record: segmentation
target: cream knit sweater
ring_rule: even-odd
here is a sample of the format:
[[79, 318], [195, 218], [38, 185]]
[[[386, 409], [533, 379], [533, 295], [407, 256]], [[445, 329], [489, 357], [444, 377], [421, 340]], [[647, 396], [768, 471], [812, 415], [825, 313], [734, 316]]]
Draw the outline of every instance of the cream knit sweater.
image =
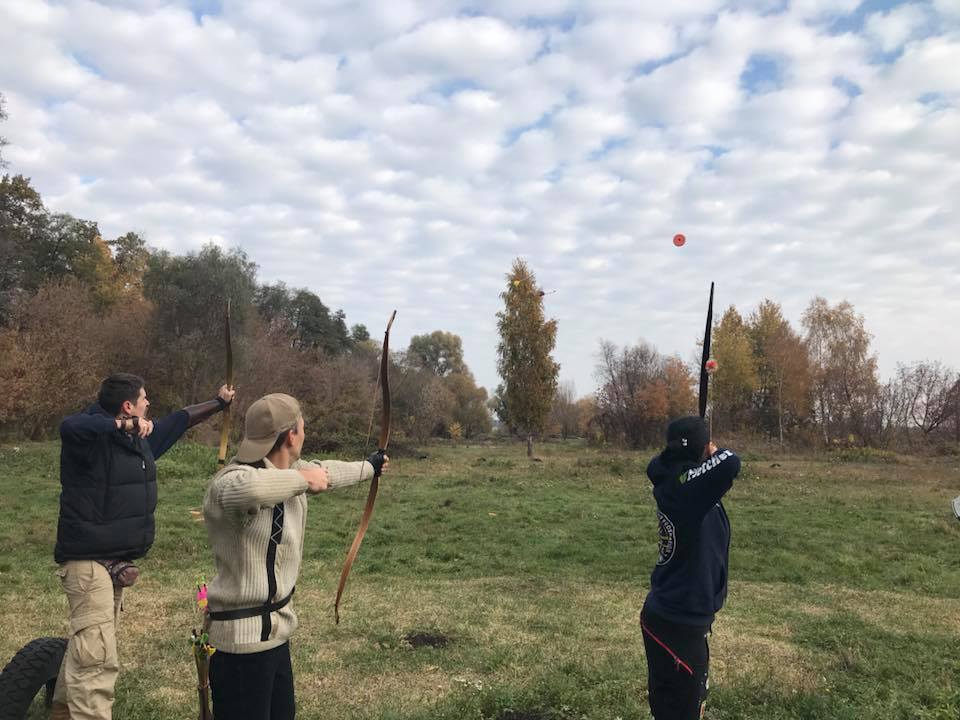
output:
[[[307, 482], [295, 468], [308, 466], [305, 461], [297, 461], [291, 470], [278, 469], [265, 459], [266, 468], [262, 469], [232, 462], [212, 478], [204, 499], [203, 512], [215, 561], [217, 574], [208, 586], [209, 610], [214, 611], [256, 607], [267, 602], [268, 586], [267, 556], [273, 525], [273, 506], [283, 503], [282, 538], [276, 549], [275, 564], [276, 594], [268, 600], [275, 603], [289, 595], [299, 576], [307, 510]], [[270, 616], [271, 626], [269, 638], [261, 642], [262, 618], [257, 617], [226, 621], [212, 621], [209, 631], [211, 643], [222, 652], [242, 654], [265, 651], [284, 644], [296, 630], [297, 619], [292, 601]], [[351, 485], [373, 478], [373, 467], [366, 462], [312, 461], [329, 472], [329, 490]]]

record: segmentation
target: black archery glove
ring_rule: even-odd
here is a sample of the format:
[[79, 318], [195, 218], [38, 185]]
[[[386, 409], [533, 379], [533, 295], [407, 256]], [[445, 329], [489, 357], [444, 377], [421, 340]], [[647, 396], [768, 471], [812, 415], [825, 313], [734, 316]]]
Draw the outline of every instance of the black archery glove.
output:
[[378, 450], [370, 455], [367, 459], [367, 461], [374, 469], [374, 475], [380, 477], [383, 466], [385, 463], [385, 454], [383, 450]]

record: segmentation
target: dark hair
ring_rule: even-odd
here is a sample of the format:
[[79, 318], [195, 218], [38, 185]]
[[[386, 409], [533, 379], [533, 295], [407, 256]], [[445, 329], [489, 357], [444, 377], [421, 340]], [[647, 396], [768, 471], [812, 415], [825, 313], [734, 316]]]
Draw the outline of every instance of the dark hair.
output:
[[284, 443], [287, 439], [290, 433], [293, 429], [291, 428], [280, 433], [277, 438], [271, 450], [267, 452], [267, 456], [280, 449]]
[[140, 392], [144, 385], [144, 381], [141, 377], [127, 373], [115, 373], [103, 380], [100, 386], [97, 399], [100, 406], [108, 412], [115, 415], [120, 413], [122, 405], [126, 401], [136, 404], [139, 399]]
[[[273, 446], [270, 451], [266, 454], [269, 455], [280, 448], [292, 430], [292, 429], [281, 432], [278, 436]], [[251, 463], [242, 463], [253, 467], [263, 469], [267, 466], [262, 458], [261, 459]]]

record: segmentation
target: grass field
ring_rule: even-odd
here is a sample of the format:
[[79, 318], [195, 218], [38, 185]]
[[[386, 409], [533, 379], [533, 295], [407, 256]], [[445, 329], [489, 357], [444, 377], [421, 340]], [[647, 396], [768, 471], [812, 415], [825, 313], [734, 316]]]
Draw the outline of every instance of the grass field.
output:
[[[346, 592], [340, 626], [333, 625], [332, 604], [337, 574], [362, 509], [365, 486], [312, 498], [304, 562], [295, 602], [302, 624], [292, 646], [297, 677], [298, 713], [301, 718], [536, 720], [647, 718], [645, 667], [638, 617], [656, 552], [656, 522], [645, 467], [649, 454], [603, 452], [572, 445], [539, 445], [540, 462], [528, 462], [521, 446], [427, 448], [428, 458], [394, 460]], [[960, 492], [960, 460], [865, 456], [866, 462], [746, 454], [742, 473], [725, 502], [733, 530], [730, 595], [714, 626], [708, 719], [957, 719], [960, 715], [960, 525], [950, 513], [949, 499]], [[119, 720], [195, 718], [195, 677], [186, 639], [198, 620], [192, 608], [192, 584], [197, 573], [213, 574], [203, 525], [192, 518], [216, 461], [210, 448], [182, 444], [161, 461], [157, 543], [142, 564], [142, 580], [128, 593], [120, 629], [121, 672], [114, 715]], [[52, 560], [59, 488], [56, 444], [0, 447], [0, 658], [4, 661], [32, 637], [65, 634], [65, 605]]]

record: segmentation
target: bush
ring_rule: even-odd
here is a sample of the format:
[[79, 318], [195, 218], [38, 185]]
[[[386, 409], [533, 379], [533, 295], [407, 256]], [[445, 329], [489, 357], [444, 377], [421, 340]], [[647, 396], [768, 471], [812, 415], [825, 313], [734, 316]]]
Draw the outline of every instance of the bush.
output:
[[897, 454], [891, 451], [867, 447], [853, 447], [849, 448], [843, 448], [829, 451], [827, 455], [828, 461], [836, 463], [879, 463], [894, 464], [899, 462]]
[[34, 296], [25, 299], [16, 307], [13, 328], [4, 331], [0, 341], [15, 349], [0, 361], [0, 427], [6, 434], [35, 439], [54, 436], [61, 418], [94, 401], [100, 382], [112, 372], [121, 371], [143, 374], [152, 308], [148, 303], [134, 299], [105, 308], [98, 308], [88, 286], [74, 279], [68, 278], [44, 284]]

